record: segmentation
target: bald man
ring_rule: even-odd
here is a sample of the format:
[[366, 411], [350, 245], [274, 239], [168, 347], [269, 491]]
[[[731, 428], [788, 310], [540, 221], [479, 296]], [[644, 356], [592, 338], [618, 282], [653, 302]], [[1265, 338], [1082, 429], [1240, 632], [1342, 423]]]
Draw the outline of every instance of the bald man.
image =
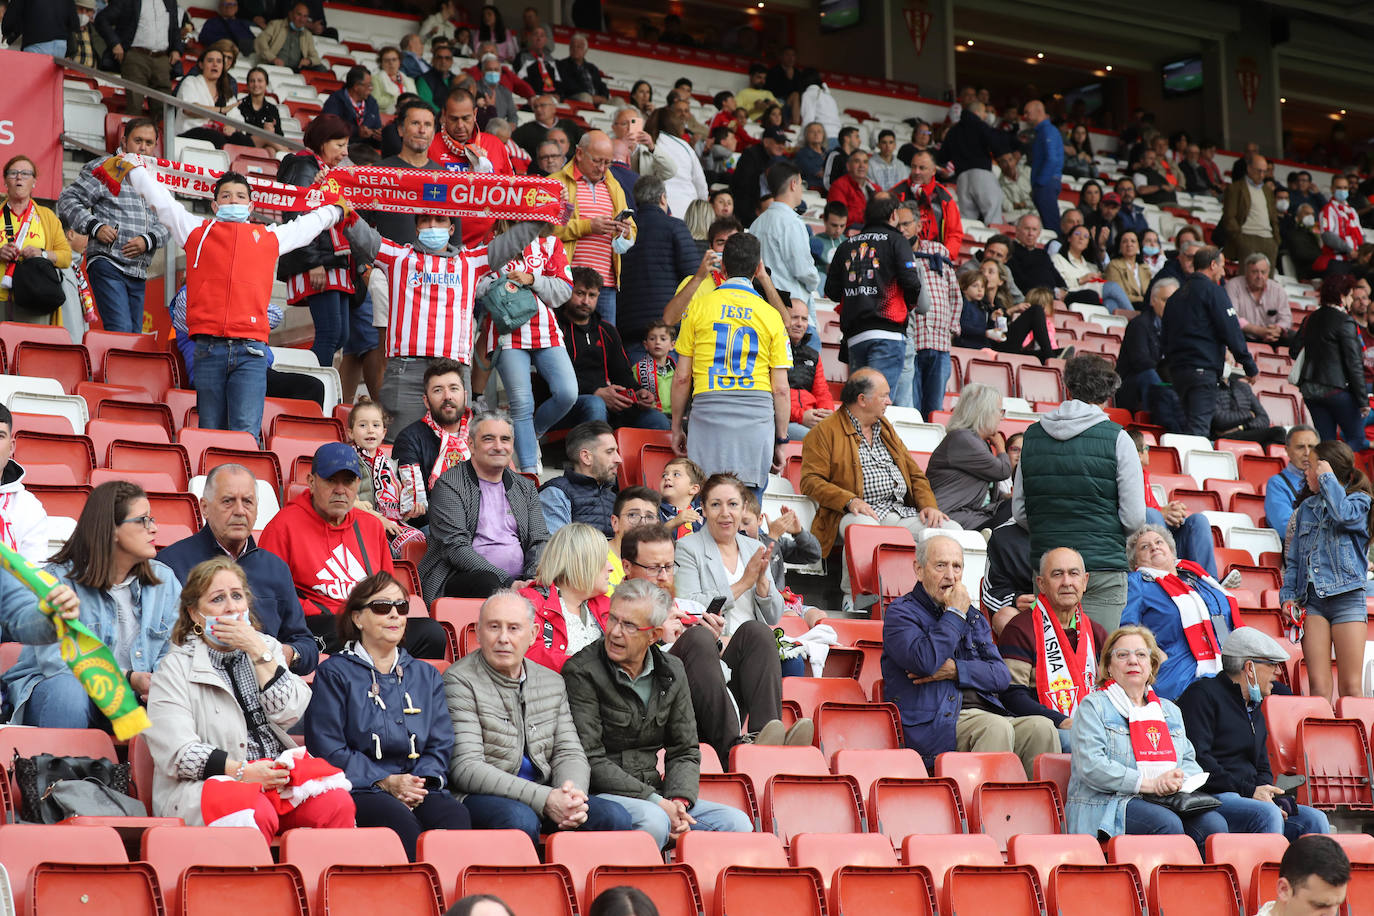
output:
[[1063, 138], [1056, 126], [1050, 120], [1040, 100], [1033, 100], [1025, 104], [1022, 113], [1023, 119], [1034, 128], [1035, 134], [1031, 156], [1032, 160], [1031, 171], [1032, 199], [1043, 225], [1053, 226], [1059, 223], [1058, 197], [1061, 187], [1064, 158]]
[[632, 218], [617, 219], [628, 207], [625, 191], [609, 168], [614, 158], [612, 139], [602, 130], [590, 130], [581, 137], [572, 161], [551, 176], [564, 184], [574, 214], [565, 225], [553, 227], [555, 236], [562, 240], [571, 268], [585, 267], [595, 270], [604, 282], [596, 304], [601, 318], [614, 326], [622, 256], [634, 243], [636, 229]]

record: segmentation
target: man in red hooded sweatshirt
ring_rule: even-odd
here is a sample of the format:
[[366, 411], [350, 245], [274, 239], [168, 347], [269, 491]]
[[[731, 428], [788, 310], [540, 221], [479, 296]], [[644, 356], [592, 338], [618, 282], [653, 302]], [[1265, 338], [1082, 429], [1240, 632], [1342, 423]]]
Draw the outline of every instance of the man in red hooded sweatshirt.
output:
[[[442, 118], [442, 129], [433, 140], [428, 153], [430, 159], [450, 171], [488, 172], [505, 175], [513, 175], [513, 169], [503, 141], [480, 130], [477, 125], [475, 102], [471, 94], [462, 88], [453, 88], [445, 99]], [[464, 217], [461, 226], [463, 245], [471, 247], [483, 244], [491, 235], [494, 219], [482, 217]]]
[[899, 201], [912, 201], [919, 206], [920, 238], [941, 242], [946, 246], [951, 258], [958, 258], [964, 234], [959, 206], [954, 195], [936, 180], [936, 165], [930, 152], [918, 152], [912, 156], [910, 177], [889, 190]]
[[[264, 529], [257, 546], [279, 556], [289, 567], [309, 627], [330, 654], [340, 650], [335, 617], [358, 582], [376, 572], [395, 570], [390, 549], [381, 519], [355, 508], [361, 472], [356, 449], [344, 443], [325, 443], [314, 454], [306, 492], [287, 503]], [[407, 622], [405, 648], [419, 658], [444, 658], [448, 639], [441, 625], [429, 618], [417, 618]]]

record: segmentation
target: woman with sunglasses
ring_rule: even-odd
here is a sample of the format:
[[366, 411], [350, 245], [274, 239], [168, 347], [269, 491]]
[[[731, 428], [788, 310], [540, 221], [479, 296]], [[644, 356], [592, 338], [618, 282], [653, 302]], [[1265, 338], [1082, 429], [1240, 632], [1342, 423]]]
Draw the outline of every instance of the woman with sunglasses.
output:
[[[316, 772], [306, 757], [298, 757], [292, 770], [277, 759], [297, 746], [286, 730], [297, 722], [310, 700], [310, 687], [288, 669], [280, 642], [262, 632], [252, 611], [253, 597], [245, 571], [226, 555], [200, 562], [188, 572], [171, 638], [175, 646], [154, 677], [148, 712], [153, 724], [145, 734], [153, 764], [153, 809], [158, 816], [177, 817], [192, 825], [255, 826], [269, 843], [283, 830], [299, 827], [353, 827], [354, 806], [336, 771]], [[304, 801], [284, 812], [274, 803], [290, 782], [300, 786], [308, 770]]]
[[[80, 620], [110, 649], [139, 698], [147, 698], [152, 673], [170, 650], [172, 626], [176, 622], [181, 585], [170, 567], [154, 559], [157, 549], [154, 543], [157, 529], [144, 489], [126, 481], [111, 481], [97, 486], [88, 498], [73, 533], [44, 569], [75, 591], [80, 601]], [[25, 648], [14, 666], [3, 674], [5, 697], [14, 708], [11, 723], [42, 727], [111, 728], [61, 657], [57, 644]]]
[[379, 572], [357, 583], [337, 616], [338, 638], [345, 648], [318, 666], [312, 686], [313, 694], [304, 722], [307, 750], [343, 770], [352, 785], [358, 827], [388, 827], [397, 833], [411, 861], [415, 860], [419, 834], [428, 829], [469, 829], [470, 813], [447, 791], [448, 771], [454, 736], [440, 674], [431, 664], [414, 659], [403, 647], [410, 598], [402, 584], [388, 572]]

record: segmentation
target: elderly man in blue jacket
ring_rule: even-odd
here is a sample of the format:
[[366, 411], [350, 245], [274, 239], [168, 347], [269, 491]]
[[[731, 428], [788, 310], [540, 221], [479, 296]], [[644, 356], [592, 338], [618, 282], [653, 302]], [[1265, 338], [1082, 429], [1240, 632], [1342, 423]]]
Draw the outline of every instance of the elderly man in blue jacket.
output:
[[1173, 432], [1210, 437], [1212, 418], [1216, 407], [1218, 386], [1224, 372], [1228, 348], [1245, 373], [1247, 382], [1254, 384], [1258, 371], [1242, 332], [1234, 306], [1220, 284], [1225, 275], [1225, 261], [1218, 247], [1206, 246], [1193, 253], [1193, 271], [1179, 290], [1170, 297], [1161, 320], [1161, 351], [1184, 414], [1184, 427]]
[[907, 745], [919, 751], [930, 768], [938, 754], [949, 751], [1015, 752], [1031, 778], [1035, 757], [1042, 753], [1059, 753], [1060, 743], [1055, 724], [1043, 715], [1012, 716], [1000, 697], [1010, 686], [1010, 671], [996, 648], [990, 625], [973, 603], [963, 583], [963, 549], [955, 539], [937, 534], [917, 544], [916, 569], [919, 581], [913, 591], [894, 602], [884, 615], [882, 666], [885, 697], [899, 708]]
[[224, 463], [215, 467], [207, 474], [200, 505], [207, 524], [201, 531], [161, 549], [156, 558], [173, 569], [179, 581], [184, 581], [191, 570], [202, 561], [227, 554], [243, 568], [254, 597], [253, 608], [263, 631], [279, 641], [292, 672], [302, 676], [313, 671], [318, 662], [319, 648], [306, 624], [289, 568], [281, 558], [257, 546], [252, 536], [257, 517], [256, 478], [245, 466]]

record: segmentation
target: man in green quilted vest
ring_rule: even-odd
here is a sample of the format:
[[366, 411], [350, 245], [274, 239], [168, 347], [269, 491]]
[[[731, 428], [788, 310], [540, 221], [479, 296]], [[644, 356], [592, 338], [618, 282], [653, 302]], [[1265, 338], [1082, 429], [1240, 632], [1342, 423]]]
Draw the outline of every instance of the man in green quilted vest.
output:
[[1143, 477], [1138, 453], [1126, 431], [1107, 417], [1104, 409], [1121, 383], [1112, 366], [1098, 355], [1084, 354], [1067, 361], [1064, 380], [1069, 399], [1027, 430], [1014, 484], [1013, 517], [1029, 531], [1032, 568], [1037, 567], [1044, 552], [1060, 547], [1074, 548], [1082, 557], [1090, 576], [1081, 602], [1085, 612], [1110, 633], [1118, 626], [1127, 597], [1126, 535], [1145, 522]]

